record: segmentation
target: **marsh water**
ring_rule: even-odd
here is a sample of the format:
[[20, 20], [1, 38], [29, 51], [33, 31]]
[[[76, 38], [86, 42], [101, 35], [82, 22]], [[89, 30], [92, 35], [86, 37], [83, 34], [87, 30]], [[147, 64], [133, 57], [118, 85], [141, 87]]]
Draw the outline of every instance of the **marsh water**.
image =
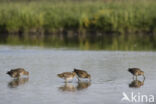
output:
[[[124, 51], [126, 52], [116, 51], [84, 51], [64, 48], [60, 49], [46, 48], [17, 46], [0, 46], [0, 104], [132, 104], [136, 102], [121, 101], [124, 92], [129, 98], [133, 92], [138, 97], [146, 94], [149, 99], [151, 95], [156, 96], [156, 71], [155, 67], [156, 61], [156, 52], [132, 52]], [[72, 68], [78, 68], [83, 69], [87, 71], [91, 74], [92, 78], [91, 82], [82, 79], [79, 83], [75, 77], [72, 83], [64, 83], [64, 80], [57, 77], [57, 74], [62, 72], [71, 71], [74, 69]], [[23, 77], [19, 79], [13, 79], [5, 73], [12, 68], [22, 67], [26, 69], [30, 73], [29, 77]], [[133, 80], [132, 75], [126, 70], [130, 67], [138, 67], [144, 70], [146, 78], [145, 81], [141, 75], [137, 81]], [[151, 103], [146, 101], [140, 102], [136, 99], [138, 101], [137, 104], [148, 104]]]

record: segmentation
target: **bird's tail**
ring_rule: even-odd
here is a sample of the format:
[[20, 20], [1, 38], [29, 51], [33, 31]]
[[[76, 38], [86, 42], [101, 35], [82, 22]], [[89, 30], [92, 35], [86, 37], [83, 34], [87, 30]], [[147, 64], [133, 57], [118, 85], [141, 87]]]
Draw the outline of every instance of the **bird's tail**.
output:
[[29, 75], [29, 73], [30, 72], [26, 71], [25, 70], [24, 75]]

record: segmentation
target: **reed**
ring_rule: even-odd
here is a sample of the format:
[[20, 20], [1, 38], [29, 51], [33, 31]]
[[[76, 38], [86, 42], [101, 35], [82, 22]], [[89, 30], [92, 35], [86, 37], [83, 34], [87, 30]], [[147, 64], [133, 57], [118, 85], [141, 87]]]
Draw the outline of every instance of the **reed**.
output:
[[[22, 1], [14, 2], [0, 2], [0, 42], [6, 44], [6, 43], [15, 44], [30, 44], [44, 46], [48, 46], [50, 45], [58, 47], [61, 46], [76, 46], [82, 49], [104, 49], [115, 50], [119, 49], [124, 50], [156, 49], [155, 45], [156, 41], [156, 14], [155, 12], [156, 8], [156, 4], [155, 0], [114, 0], [80, 1], [66, 1], [52, 1], [48, 0], [44, 1], [40, 0], [41, 1], [36, 1], [26, 2]], [[135, 48], [138, 46], [140, 48]], [[111, 35], [116, 34], [118, 35]]]
[[156, 30], [156, 12], [155, 14], [156, 6], [156, 2], [153, 0], [123, 0], [121, 1], [115, 1], [111, 2], [97, 1], [71, 2], [73, 1], [67, 2], [69, 1], [63, 2], [42, 1], [38, 2], [36, 1], [30, 2], [8, 2], [10, 3], [2, 2], [0, 5], [0, 28], [1, 28], [0, 32], [5, 31], [9, 32], [9, 33], [22, 31], [23, 32], [31, 31], [34, 32], [40, 31], [47, 32], [52, 32], [64, 30], [90, 31], [90, 30], [94, 31], [105, 32], [112, 32], [116, 33], [118, 32], [122, 33], [133, 32], [155, 32]]

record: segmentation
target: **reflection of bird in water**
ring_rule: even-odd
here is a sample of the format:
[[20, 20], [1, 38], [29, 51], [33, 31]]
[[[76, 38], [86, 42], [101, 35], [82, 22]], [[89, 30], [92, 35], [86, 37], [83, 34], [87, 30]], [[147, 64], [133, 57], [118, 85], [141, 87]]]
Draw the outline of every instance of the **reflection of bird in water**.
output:
[[129, 68], [128, 70], [132, 75], [133, 73], [133, 80], [135, 75], [137, 80], [137, 76], [138, 76], [142, 75], [144, 78], [145, 79], [144, 73], [141, 69], [137, 68]]
[[74, 85], [70, 83], [71, 84], [68, 83], [64, 83], [66, 84], [58, 88], [63, 91], [74, 92], [76, 91], [76, 89]]
[[8, 83], [8, 86], [11, 88], [15, 88], [19, 86], [24, 84], [29, 81], [29, 78], [16, 78], [18, 79], [13, 79], [12, 81]]
[[77, 89], [78, 90], [82, 90], [88, 88], [91, 84], [91, 82], [78, 82]]
[[129, 85], [129, 87], [134, 88], [139, 88], [144, 85], [144, 80], [142, 81], [137, 80], [133, 80]]
[[65, 82], [68, 82], [69, 80], [73, 80], [74, 76], [75, 78], [76, 73], [74, 72], [64, 72], [60, 74], [56, 74], [58, 75], [58, 77], [65, 79]]
[[71, 83], [64, 83], [66, 84], [58, 88], [61, 89], [59, 90], [70, 92], [74, 92], [80, 90], [82, 90], [87, 88], [92, 84], [89, 82], [78, 82], [78, 84], [76, 86]]
[[89, 78], [87, 79], [91, 80], [91, 75], [86, 72], [86, 71], [78, 69], [74, 69], [74, 72], [77, 74], [78, 78], [79, 82], [81, 80], [79, 78]]
[[25, 69], [21, 68], [15, 68], [17, 69], [13, 69], [7, 72], [7, 74], [14, 78], [18, 78], [22, 75], [29, 75], [29, 72], [25, 71]]

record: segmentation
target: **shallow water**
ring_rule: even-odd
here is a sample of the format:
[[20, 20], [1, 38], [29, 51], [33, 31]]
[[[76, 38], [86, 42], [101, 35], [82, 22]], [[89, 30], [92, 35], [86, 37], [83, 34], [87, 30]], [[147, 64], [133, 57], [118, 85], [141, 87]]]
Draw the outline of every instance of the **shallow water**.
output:
[[[153, 95], [155, 98], [156, 92], [156, 72], [155, 68], [156, 60], [156, 52], [130, 52], [108, 51], [84, 51], [64, 49], [51, 49], [32, 47], [22, 47], [0, 46], [0, 100], [0, 104], [81, 104], [128, 104], [137, 104], [132, 102], [130, 103], [127, 101], [121, 101], [122, 97], [123, 97], [122, 93], [125, 92], [129, 97], [132, 92], [138, 95], [148, 95], [146, 96]], [[92, 79], [91, 83], [86, 80], [78, 83], [77, 79], [75, 78], [72, 83], [64, 83], [64, 81], [56, 76], [56, 74], [67, 71], [71, 71], [75, 68], [85, 69], [92, 75]], [[144, 70], [146, 78], [143, 86], [137, 86], [138, 81], [133, 81], [132, 77], [132, 75], [127, 71], [128, 67], [138, 67]], [[18, 67], [22, 67], [29, 71], [30, 75], [29, 78], [25, 77], [20, 79], [13, 79], [5, 74], [8, 70]], [[141, 76], [137, 79], [143, 82], [143, 78]], [[144, 101], [138, 104], [150, 104]], [[131, 87], [128, 86], [132, 81]]]

